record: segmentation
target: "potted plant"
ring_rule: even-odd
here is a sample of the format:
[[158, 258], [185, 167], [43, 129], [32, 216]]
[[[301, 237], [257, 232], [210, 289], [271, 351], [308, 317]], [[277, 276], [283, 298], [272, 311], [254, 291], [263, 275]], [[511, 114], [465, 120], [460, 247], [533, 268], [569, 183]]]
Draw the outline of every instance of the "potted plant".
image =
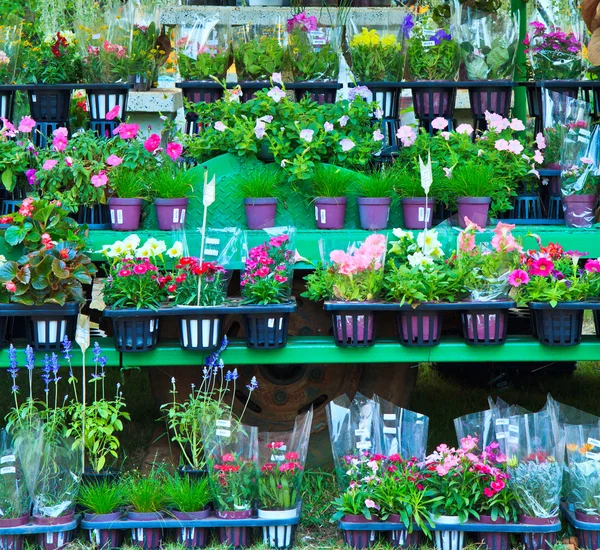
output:
[[193, 174], [177, 162], [182, 149], [180, 144], [171, 142], [167, 146], [167, 154], [171, 159], [163, 158], [162, 162], [154, 169], [139, 176], [147, 184], [149, 196], [154, 200], [158, 222], [158, 228], [164, 231], [181, 230], [184, 226], [187, 206], [189, 201], [189, 197], [193, 191]]
[[[195, 479], [188, 476], [173, 474], [166, 478], [164, 488], [167, 499], [170, 514], [175, 518], [180, 520], [205, 519], [210, 515], [210, 508], [211, 496], [208, 478]], [[187, 548], [203, 548], [208, 544], [209, 532], [208, 528], [197, 527], [195, 528], [182, 528], [177, 530], [177, 541]]]
[[13, 117], [17, 87], [15, 85], [15, 75], [16, 67], [19, 66], [19, 60], [22, 31], [22, 21], [16, 17], [8, 16], [1, 29], [0, 38], [0, 58], [2, 61], [0, 68], [0, 116], [10, 122], [13, 122]]
[[245, 209], [247, 225], [249, 229], [260, 229], [271, 228], [275, 226], [275, 221], [278, 198], [277, 198], [280, 193], [280, 187], [283, 181], [283, 174], [282, 170], [274, 165], [270, 165], [259, 168], [250, 170], [241, 174], [239, 191], [243, 198]]
[[135, 170], [124, 167], [119, 167], [111, 172], [110, 185], [110, 190], [111, 196], [108, 200], [110, 215], [111, 229], [119, 231], [133, 231], [138, 229], [140, 222], [141, 213], [143, 202], [148, 196], [147, 186], [143, 180], [139, 170]]
[[[10, 214], [20, 206], [21, 201], [16, 199], [22, 191], [22, 186], [18, 186], [19, 180], [25, 175], [28, 181], [35, 183], [35, 176], [36, 170], [31, 168], [33, 161], [33, 153], [28, 150], [30, 135], [36, 123], [29, 117], [23, 118], [17, 128], [6, 119], [2, 124], [0, 132], [0, 179], [2, 183], [2, 188], [3, 199], [1, 205], [3, 215]], [[3, 104], [0, 100], [0, 111]], [[0, 98], [2, 93], [0, 84]]]
[[356, 186], [358, 190], [357, 197], [357, 202], [359, 213], [360, 224], [362, 229], [371, 230], [379, 230], [386, 229], [388, 224], [390, 208], [395, 181], [391, 171], [386, 170], [382, 170], [364, 174], [357, 179]]
[[166, 60], [171, 50], [170, 41], [161, 33], [160, 12], [155, 6], [146, 11], [142, 8], [134, 9], [129, 15], [133, 24], [130, 51], [127, 57], [127, 72], [129, 76], [129, 80], [135, 91], [149, 91], [158, 77], [158, 69]]
[[294, 235], [292, 228], [276, 228], [267, 231], [270, 238], [262, 244], [249, 249], [247, 257], [244, 261], [244, 269], [240, 283], [241, 289], [242, 304], [245, 308], [244, 319], [248, 348], [275, 349], [283, 347], [287, 344], [289, 313], [295, 309], [295, 305], [291, 300], [291, 286], [293, 274], [294, 256], [292, 239]]
[[322, 299], [332, 301], [325, 304], [325, 308], [332, 311], [334, 339], [338, 346], [367, 346], [375, 343], [375, 314], [367, 303], [377, 301], [383, 290], [383, 282], [386, 246], [386, 236], [379, 234], [371, 234], [359, 247], [352, 246], [346, 251], [333, 249], [316, 270], [305, 278], [307, 282], [307, 291], [301, 295], [315, 301]]
[[[123, 508], [128, 501], [127, 487], [122, 481], [114, 482], [108, 479], [105, 479], [83, 484], [79, 491], [78, 502], [84, 510], [84, 521], [91, 522], [111, 522], [120, 520], [123, 514]], [[122, 529], [89, 529], [90, 542], [102, 547], [118, 548], [122, 545], [123, 533]]]
[[[162, 518], [168, 504], [168, 498], [164, 489], [164, 479], [162, 473], [153, 467], [146, 476], [132, 474], [127, 484], [127, 500], [130, 507], [126, 518], [133, 521], [155, 521]], [[160, 548], [162, 540], [162, 528], [150, 527], [152, 528], [138, 528], [132, 529], [132, 545], [141, 547], [145, 550], [155, 550]]]
[[318, 229], [342, 229], [344, 226], [344, 221], [347, 203], [348, 200], [347, 195], [352, 182], [353, 173], [342, 168], [321, 164], [315, 167], [311, 180], [312, 186], [312, 195], [314, 198], [316, 225]]

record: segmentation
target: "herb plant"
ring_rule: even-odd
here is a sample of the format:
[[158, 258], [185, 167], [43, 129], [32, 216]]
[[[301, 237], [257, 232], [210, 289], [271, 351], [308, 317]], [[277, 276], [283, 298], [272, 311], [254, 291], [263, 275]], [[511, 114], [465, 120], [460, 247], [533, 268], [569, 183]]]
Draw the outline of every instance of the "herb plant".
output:
[[148, 190], [145, 182], [139, 171], [125, 168], [114, 170], [110, 182], [110, 187], [114, 196], [118, 198], [146, 198], [148, 195]]
[[315, 167], [312, 178], [312, 196], [316, 198], [321, 197], [335, 198], [347, 196], [353, 183], [355, 177], [354, 173], [343, 168], [324, 164], [320, 164]]
[[368, 172], [359, 176], [356, 181], [356, 185], [358, 196], [372, 198], [384, 198], [389, 197], [393, 194], [394, 182], [391, 171], [387, 170], [376, 171]]
[[515, 466], [514, 461], [509, 462], [511, 486], [522, 514], [538, 518], [554, 518], [558, 513], [559, 509], [563, 470], [561, 465], [551, 456], [538, 456], [518, 462]]
[[239, 175], [240, 183], [239, 192], [243, 197], [252, 199], [277, 197], [280, 193], [280, 187], [283, 182], [285, 174], [281, 169], [272, 165], [266, 165], [266, 166], [250, 170]]
[[146, 476], [136, 475], [132, 475], [128, 481], [127, 486], [128, 502], [134, 512], [143, 513], [150, 513], [159, 512], [165, 509], [168, 504], [168, 498], [165, 492], [164, 487], [165, 482], [163, 473], [158, 470], [153, 468]]
[[150, 197], [155, 198], [166, 199], [185, 198], [189, 196], [193, 189], [193, 181], [194, 177], [191, 172], [181, 168], [177, 163], [165, 159], [162, 165], [155, 170], [148, 172], [139, 177], [146, 183]]

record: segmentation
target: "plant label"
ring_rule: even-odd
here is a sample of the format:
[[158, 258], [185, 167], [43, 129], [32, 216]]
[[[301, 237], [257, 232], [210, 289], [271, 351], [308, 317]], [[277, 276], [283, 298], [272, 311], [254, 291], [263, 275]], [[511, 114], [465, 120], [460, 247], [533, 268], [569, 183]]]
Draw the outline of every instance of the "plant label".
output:
[[519, 432], [519, 426], [517, 425], [509, 425], [508, 430], [510, 432], [518, 434]]
[[117, 224], [123, 224], [123, 211], [120, 209], [119, 208], [116, 212], [117, 220]]
[[172, 223], [176, 224], [179, 223], [179, 210], [178, 208], [174, 208], [173, 210], [173, 214]]
[[589, 458], [597, 461], [600, 460], [600, 453], [589, 452], [589, 450], [586, 454], [586, 458]]
[[394, 427], [383, 426], [383, 433], [386, 434], [391, 434], [395, 435], [396, 433], [396, 428]]
[[15, 462], [15, 455], [10, 454], [12, 455], [7, 455], [0, 458], [0, 464], [4, 464], [11, 463]]
[[418, 221], [423, 222], [427, 221], [428, 222], [429, 222], [431, 210], [429, 207], [426, 209], [423, 207], [419, 207], [418, 212]]
[[436, 45], [434, 40], [428, 40], [426, 41], [422, 41], [422, 46], [426, 48], [432, 47]]
[[32, 94], [31, 97], [33, 103], [36, 103], [37, 102], [37, 98], [36, 94]]
[[112, 209], [110, 209], [110, 213], [111, 223], [114, 224], [115, 224], [115, 211]]
[[600, 448], [600, 440], [593, 438], [589, 437], [587, 440], [587, 442], [588, 444], [593, 446], [594, 447]]
[[371, 442], [369, 441], [361, 441], [356, 443], [356, 448], [360, 450], [364, 450], [372, 448], [371, 447]]
[[394, 414], [384, 414], [383, 416], [383, 420], [386, 421], [395, 421], [396, 419], [396, 415]]
[[275, 319], [273, 318], [269, 318], [268, 321], [268, 328], [274, 328], [275, 324]]
[[496, 425], [499, 426], [508, 426], [509, 424], [509, 419], [497, 419], [496, 421]]
[[186, 211], [186, 210], [184, 207], [182, 210], [181, 208], [180, 219], [180, 223], [183, 224], [185, 219]]
[[505, 439], [507, 435], [507, 433], [505, 432], [498, 432], [496, 435], [496, 439]]
[[230, 430], [224, 429], [218, 429], [215, 431], [215, 435], [219, 437], [230, 437], [231, 435], [231, 434]]
[[360, 428], [355, 430], [355, 436], [358, 437], [363, 438], [361, 437], [366, 437], [368, 434], [367, 430], [363, 428]]
[[271, 461], [274, 462], [281, 462], [285, 460], [285, 457], [282, 455], [271, 455]]
[[508, 438], [508, 442], [511, 444], [517, 444], [519, 443], [519, 439], [518, 437], [510, 436]]
[[154, 332], [154, 319], [151, 319], [149, 323], [149, 330], [150, 332]]
[[315, 218], [318, 222], [319, 218], [319, 211], [317, 206], [315, 206]]
[[213, 249], [205, 249], [204, 254], [207, 256], [218, 256], [218, 251]]
[[13, 474], [17, 473], [16, 472], [16, 468], [13, 466], [6, 466], [8, 467], [4, 467], [0, 468], [0, 475]]
[[217, 420], [216, 421], [216, 425], [217, 427], [226, 428], [230, 428], [231, 426], [231, 421], [223, 419], [219, 419]]
[[326, 210], [324, 209], [323, 208], [320, 212], [320, 220], [322, 224], [325, 224], [326, 222]]

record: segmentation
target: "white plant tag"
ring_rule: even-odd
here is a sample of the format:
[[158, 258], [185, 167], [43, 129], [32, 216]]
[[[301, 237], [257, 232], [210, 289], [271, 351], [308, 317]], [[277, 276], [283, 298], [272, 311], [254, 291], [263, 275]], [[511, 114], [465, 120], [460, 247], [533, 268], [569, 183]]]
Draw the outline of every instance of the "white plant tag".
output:
[[179, 208], [174, 208], [173, 210], [173, 214], [172, 223], [179, 223]]
[[115, 224], [115, 211], [112, 209], [110, 209], [110, 213], [111, 221], [112, 224]]
[[600, 460], [600, 453], [588, 452], [586, 454], [586, 458], [589, 458], [597, 461]]
[[588, 444], [594, 446], [592, 447], [596, 447], [600, 448], [600, 440], [593, 438], [589, 437], [587, 440], [587, 442]]
[[119, 224], [123, 224], [123, 212], [120, 208], [116, 211], [117, 215], [117, 223]]
[[396, 434], [396, 428], [394, 427], [383, 426], [383, 433], [386, 434]]
[[15, 462], [15, 455], [14, 455], [10, 454], [12, 455], [7, 455], [0, 458], [0, 464], [3, 464]]
[[31, 96], [32, 100], [32, 102], [35, 102], [33, 103], [37, 102], [37, 99], [36, 94], [32, 94]]
[[101, 34], [100, 33], [96, 33], [92, 35], [92, 39], [95, 40], [97, 40], [101, 38]]
[[497, 419], [496, 421], [496, 425], [499, 426], [504, 426], [504, 425], [508, 426], [509, 424], [509, 419]]
[[205, 255], [208, 256], [214, 256], [212, 257], [218, 256], [218, 252], [217, 250], [209, 249], [205, 249]]
[[151, 319], [149, 323], [149, 330], [150, 332], [154, 332], [154, 319]]
[[396, 419], [396, 415], [394, 414], [384, 414], [383, 416], [383, 420], [386, 421], [395, 421]]
[[370, 449], [371, 447], [371, 442], [369, 441], [361, 441], [356, 443], [356, 448], [360, 450], [366, 449]]
[[268, 321], [268, 328], [274, 328], [275, 324], [275, 319], [273, 318], [269, 318]]
[[355, 436], [358, 437], [364, 437], [368, 435], [367, 430], [363, 428], [360, 428], [355, 430]]
[[13, 474], [17, 473], [16, 472], [16, 468], [13, 466], [8, 466], [0, 468], [0, 475]]
[[285, 457], [282, 455], [271, 455], [271, 461], [276, 462], [281, 462], [285, 460]]
[[320, 212], [320, 220], [322, 224], [326, 223], [326, 210], [324, 209], [323, 208]]
[[500, 432], [496, 434], [496, 438], [498, 439], [502, 439], [506, 438], [507, 434], [506, 432]]
[[180, 223], [183, 224], [185, 219], [186, 211], [185, 207], [184, 209], [181, 210], [180, 217]]
[[216, 421], [216, 425], [217, 427], [226, 428], [230, 428], [231, 426], [231, 420], [219, 419], [217, 420]]
[[315, 219], [318, 220], [319, 220], [319, 211], [317, 206], [315, 206]]
[[509, 436], [508, 438], [508, 442], [512, 444], [518, 444], [519, 442], [519, 438], [517, 437]]
[[517, 433], [518, 435], [519, 431], [519, 426], [515, 425], [509, 425], [508, 430], [510, 432]]
[[436, 46], [435, 41], [429, 40], [427, 41], [422, 41], [422, 46], [426, 48]]
[[217, 429], [215, 432], [216, 435], [220, 437], [230, 437], [231, 433], [230, 430], [222, 429]]

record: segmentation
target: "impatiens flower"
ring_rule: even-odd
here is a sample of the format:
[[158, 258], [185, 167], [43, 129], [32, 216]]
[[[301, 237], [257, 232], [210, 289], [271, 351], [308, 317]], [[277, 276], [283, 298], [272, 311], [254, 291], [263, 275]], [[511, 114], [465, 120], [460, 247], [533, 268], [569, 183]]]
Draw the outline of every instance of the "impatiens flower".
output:
[[110, 166], [114, 167], [118, 166], [122, 163], [123, 159], [116, 155], [112, 154], [106, 159], [106, 163]]
[[74, 164], [73, 163], [72, 157], [68, 156], [64, 159], [66, 165], [69, 167], [70, 167]]
[[44, 170], [50, 170], [54, 168], [58, 162], [57, 160], [52, 159], [48, 159], [43, 163], [42, 168]]
[[347, 152], [354, 148], [355, 147], [355, 143], [351, 140], [349, 138], [345, 138], [340, 141], [340, 146], [342, 147], [342, 151]]
[[161, 141], [161, 137], [157, 134], [152, 134], [145, 140], [144, 144], [144, 148], [150, 153], [153, 153], [160, 145]]
[[121, 109], [120, 105], [115, 105], [111, 110], [106, 113], [106, 120], [110, 121], [120, 116], [121, 110]]
[[27, 133], [31, 132], [36, 125], [36, 124], [35, 120], [28, 116], [24, 116], [21, 120], [18, 126], [18, 129], [20, 132]]
[[98, 174], [92, 176], [91, 179], [91, 183], [96, 187], [101, 187], [106, 186], [108, 182], [108, 178], [105, 171], [101, 170]]
[[397, 130], [396, 136], [401, 142], [404, 147], [408, 147], [412, 145], [415, 141], [417, 136], [415, 131], [412, 127], [407, 125], [403, 125]]
[[587, 261], [584, 267], [586, 271], [595, 273], [600, 272], [600, 261], [596, 259], [596, 260], [591, 259]]
[[282, 76], [281, 73], [273, 73], [271, 77], [272, 82], [275, 83], [282, 85], [283, 84], [282, 80]]
[[448, 127], [448, 122], [445, 118], [441, 117], [436, 117], [431, 123], [431, 127], [437, 130], [443, 130]]
[[520, 286], [528, 283], [530, 278], [526, 271], [518, 269], [516, 269], [509, 274], [508, 281], [510, 285], [516, 288], [520, 287]]
[[181, 156], [183, 149], [182, 145], [178, 143], [172, 142], [167, 144], [166, 151], [165, 151], [167, 155], [168, 156], [174, 161], [178, 159]]
[[264, 121], [258, 120], [257, 119], [255, 126], [254, 132], [257, 139], [261, 139], [264, 137], [266, 130], [266, 126]]
[[36, 181], [36, 172], [38, 172], [34, 169], [30, 168], [31, 169], [26, 170], [25, 174], [28, 182], [31, 186], [35, 185]]
[[516, 118], [513, 118], [510, 122], [510, 128], [514, 131], [524, 131], [525, 127], [523, 123], [520, 119]]
[[509, 142], [504, 139], [500, 139], [495, 142], [495, 149], [499, 151], [503, 151], [508, 150], [509, 146]]
[[304, 129], [300, 131], [300, 138], [305, 141], [309, 143], [311, 143], [313, 139], [314, 133], [314, 131], [310, 129]]
[[460, 125], [456, 128], [456, 132], [460, 134], [472, 135], [473, 131], [474, 131], [473, 127], [469, 124], [464, 123]]
[[283, 98], [287, 95], [286, 94], [281, 88], [277, 87], [272, 87], [267, 94], [267, 96], [277, 103]]
[[508, 143], [508, 150], [513, 153], [515, 154], [519, 154], [524, 150], [524, 146], [517, 140], [510, 140]]
[[220, 132], [221, 132], [225, 131], [228, 127], [221, 121], [217, 121], [214, 125], [214, 129]]
[[349, 121], [349, 117], [348, 115], [344, 115], [338, 119], [338, 123], [340, 124], [340, 127], [345, 127], [348, 121]]
[[326, 121], [323, 126], [325, 132], [330, 132], [334, 130], [334, 128], [333, 124], [327, 121]]
[[119, 135], [122, 139], [127, 140], [136, 138], [139, 131], [139, 125], [126, 123], [122, 123], [113, 130], [113, 135]]
[[382, 132], [378, 129], [376, 129], [373, 133], [373, 140], [377, 142], [378, 141], [382, 141], [384, 138], [384, 136]]
[[531, 274], [537, 276], [541, 276], [543, 277], [551, 274], [554, 268], [554, 265], [552, 261], [546, 258], [538, 258], [531, 263], [530, 270]]

